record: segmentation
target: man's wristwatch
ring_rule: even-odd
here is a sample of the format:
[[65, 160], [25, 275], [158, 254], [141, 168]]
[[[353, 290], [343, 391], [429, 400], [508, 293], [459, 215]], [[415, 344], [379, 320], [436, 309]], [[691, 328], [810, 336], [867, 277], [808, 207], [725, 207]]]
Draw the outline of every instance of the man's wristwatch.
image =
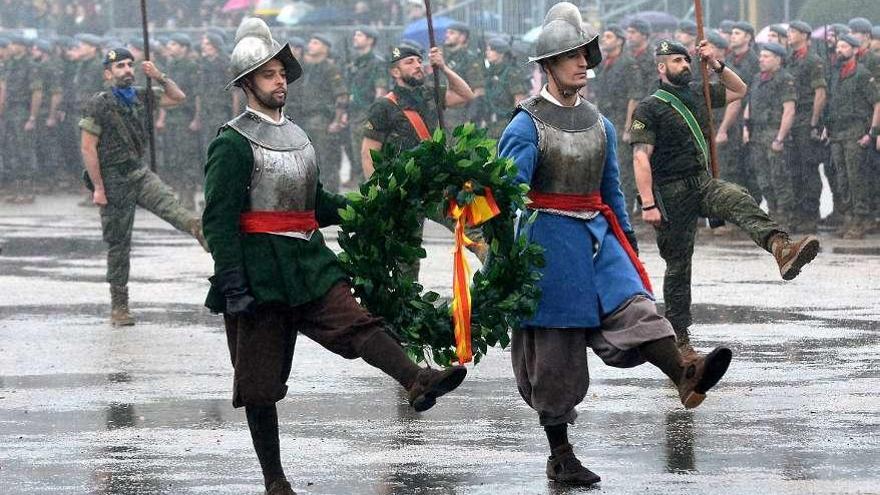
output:
[[718, 68], [714, 68], [712, 69], [715, 73], [719, 74], [723, 72], [725, 70], [726, 66], [726, 64], [722, 61], [717, 61], [719, 62], [719, 66]]
[[645, 206], [642, 206], [642, 208], [641, 208], [643, 212], [645, 211], [649, 211], [658, 208], [656, 204], [657, 203]]

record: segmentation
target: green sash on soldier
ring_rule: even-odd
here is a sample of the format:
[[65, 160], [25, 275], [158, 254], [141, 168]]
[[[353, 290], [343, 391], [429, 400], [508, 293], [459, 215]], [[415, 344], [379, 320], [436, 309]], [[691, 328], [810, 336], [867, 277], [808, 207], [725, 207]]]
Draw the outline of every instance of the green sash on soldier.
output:
[[709, 151], [708, 144], [696, 119], [691, 111], [677, 96], [672, 93], [662, 89], [657, 89], [652, 96], [668, 104], [680, 114], [684, 119], [692, 133], [695, 141], [699, 149], [703, 154], [708, 171], [709, 157]]

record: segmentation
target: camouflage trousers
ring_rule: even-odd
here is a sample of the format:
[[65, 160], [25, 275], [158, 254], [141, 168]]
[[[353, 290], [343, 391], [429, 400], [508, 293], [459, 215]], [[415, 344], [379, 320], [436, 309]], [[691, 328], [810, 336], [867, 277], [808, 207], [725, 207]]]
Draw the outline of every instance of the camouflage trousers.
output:
[[873, 179], [869, 159], [869, 150], [860, 146], [857, 141], [858, 137], [842, 139], [832, 139], [831, 144], [831, 159], [835, 170], [837, 190], [834, 199], [834, 209], [851, 219], [863, 221], [871, 218], [873, 214], [871, 207], [873, 201], [871, 184]]
[[332, 120], [322, 116], [313, 116], [304, 120], [302, 126], [312, 143], [316, 153], [316, 158], [320, 173], [320, 180], [325, 191], [335, 193], [339, 192], [340, 182], [341, 150], [341, 144], [339, 140], [339, 134], [330, 134], [327, 129]]
[[180, 195], [184, 204], [194, 208], [194, 194], [202, 182], [204, 162], [201, 157], [201, 131], [195, 132], [189, 129], [191, 119], [186, 115], [174, 115], [169, 112], [164, 133], [164, 147], [163, 160], [159, 162], [159, 172], [168, 182], [171, 187]]
[[746, 232], [756, 244], [769, 252], [769, 239], [775, 233], [784, 230], [760, 208], [750, 194], [741, 186], [721, 180], [710, 178], [707, 174], [691, 177], [655, 187], [655, 194], [665, 209], [665, 219], [659, 227], [655, 227], [659, 252], [666, 264], [663, 292], [666, 310], [665, 316], [672, 324], [677, 334], [683, 334], [692, 322], [691, 307], [691, 285], [692, 263], [698, 218], [703, 217], [719, 218], [734, 224]]
[[2, 119], [3, 132], [5, 139], [3, 153], [5, 157], [5, 176], [2, 180], [8, 185], [18, 181], [32, 181], [35, 177], [35, 166], [34, 147], [36, 135], [36, 131], [25, 131], [24, 128], [29, 118], [30, 112], [28, 106], [16, 104], [9, 106], [3, 114]]
[[773, 131], [755, 131], [750, 142], [751, 148], [752, 167], [755, 171], [760, 189], [767, 202], [770, 214], [782, 224], [789, 226], [796, 210], [796, 202], [792, 172], [789, 166], [789, 150], [793, 144], [791, 140], [786, 140], [782, 151], [778, 152], [772, 149], [772, 144], [777, 132]]
[[353, 184], [360, 184], [364, 182], [365, 178], [361, 156], [361, 152], [364, 135], [364, 131], [363, 127], [366, 120], [366, 115], [352, 117], [349, 124], [350, 133], [350, 141], [351, 153], [350, 160], [351, 174], [350, 179]]
[[127, 173], [122, 173], [112, 170], [102, 170], [108, 204], [100, 208], [103, 239], [108, 244], [107, 267], [107, 281], [114, 286], [126, 286], [129, 279], [131, 242], [136, 207], [141, 206], [169, 223], [177, 229], [189, 234], [198, 218], [179, 204], [170, 188], [160, 180], [158, 176], [143, 166]]
[[[633, 160], [632, 146], [623, 140], [623, 134], [622, 130], [618, 130], [617, 135], [617, 159], [619, 166], [620, 187], [625, 199], [625, 205], [627, 213], [631, 214], [638, 194], [635, 179]], [[621, 126], [615, 129], [623, 129], [623, 123]]]
[[728, 142], [717, 145], [719, 169], [721, 179], [744, 187], [752, 197], [759, 201], [762, 195], [757, 178], [751, 164], [750, 148], [743, 143], [741, 134], [730, 130]]
[[792, 212], [794, 221], [801, 225], [814, 225], [819, 218], [819, 207], [822, 184], [819, 170], [820, 164], [827, 161], [828, 152], [826, 147], [810, 138], [811, 127], [802, 125], [792, 128], [789, 158], [789, 168], [792, 176], [793, 188], [796, 194], [794, 211]]

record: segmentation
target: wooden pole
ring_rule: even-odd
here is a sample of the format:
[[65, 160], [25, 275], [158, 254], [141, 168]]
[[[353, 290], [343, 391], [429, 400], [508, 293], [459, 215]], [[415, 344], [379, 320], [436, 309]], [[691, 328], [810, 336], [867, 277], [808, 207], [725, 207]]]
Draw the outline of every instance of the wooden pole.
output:
[[[153, 172], [157, 171], [155, 142], [153, 120], [154, 116], [153, 111], [155, 104], [152, 88], [152, 82], [151, 78], [147, 77], [146, 82], [145, 109], [146, 107], [145, 123], [148, 136], [150, 163], [150, 168]], [[144, 59], [150, 61], [150, 49], [148, 21], [146, 6], [146, 0], [140, 0], [144, 49]]]
[[[708, 143], [709, 147], [710, 170], [713, 178], [719, 179], [719, 172], [716, 143], [715, 138], [715, 129], [713, 109], [710, 90], [708, 63], [700, 58], [700, 68], [702, 76], [703, 92], [708, 115], [709, 135]], [[705, 39], [705, 34], [702, 4], [701, 0], [694, 0], [695, 6], [695, 14], [697, 26], [698, 43]], [[714, 228], [722, 226], [726, 223], [722, 220], [717, 218], [709, 218], [709, 227]]]
[[[439, 66], [433, 66], [434, 88], [434, 97], [437, 110], [439, 128], [445, 131], [445, 125], [443, 113], [443, 106], [441, 105], [440, 88], [440, 81]], [[434, 48], [436, 44], [435, 36], [432, 19], [432, 13], [430, 4], [430, 0], [424, 0], [426, 12], [426, 17], [428, 29], [430, 48]]]

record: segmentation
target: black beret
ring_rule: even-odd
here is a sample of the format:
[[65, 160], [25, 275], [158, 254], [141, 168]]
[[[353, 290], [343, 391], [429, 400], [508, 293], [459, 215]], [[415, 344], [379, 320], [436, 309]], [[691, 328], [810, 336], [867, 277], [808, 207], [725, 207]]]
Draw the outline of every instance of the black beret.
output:
[[412, 39], [406, 38], [401, 40], [400, 46], [407, 46], [412, 48], [416, 50], [420, 53], [424, 50], [424, 48], [421, 43]]
[[464, 23], [459, 21], [455, 21], [447, 25], [447, 30], [452, 30], [466, 34], [470, 34], [470, 27]]
[[324, 33], [316, 33], [311, 35], [310, 39], [315, 39], [319, 41], [325, 45], [329, 48], [332, 48], [333, 44], [333, 40], [330, 36]]
[[812, 31], [812, 27], [804, 21], [795, 20], [797, 21], [793, 21], [789, 24], [789, 28], [800, 32], [811, 36]]
[[838, 37], [838, 41], [842, 41], [850, 45], [855, 48], [861, 47], [861, 42], [851, 34], [847, 33], [845, 34], [840, 34]]
[[402, 43], [400, 45], [396, 46], [391, 49], [391, 54], [389, 59], [389, 63], [392, 64], [396, 63], [398, 61], [411, 56], [416, 56], [422, 58], [422, 54], [420, 50], [408, 44]]
[[788, 37], [788, 31], [785, 26], [784, 26], [780, 24], [774, 24], [769, 27], [770, 31], [776, 33], [779, 37], [786, 38]]
[[658, 41], [655, 50], [655, 56], [660, 56], [675, 55], [677, 54], [686, 56], [687, 60], [691, 62], [691, 56], [687, 48], [682, 44], [672, 40], [665, 39]]
[[361, 32], [366, 36], [374, 40], [378, 40], [379, 36], [379, 32], [375, 28], [367, 26], [355, 28], [355, 32]]
[[108, 51], [104, 57], [103, 64], [105, 68], [109, 68], [113, 63], [127, 59], [134, 60], [132, 53], [126, 48], [115, 48]]
[[726, 20], [722, 20], [719, 24], [719, 31], [723, 33], [730, 34], [732, 30], [735, 23], [731, 20], [727, 19]]
[[626, 35], [624, 30], [620, 26], [615, 24], [612, 24], [605, 27], [603, 31], [613, 33], [615, 36], [621, 39], [626, 39]]
[[652, 28], [650, 23], [642, 19], [635, 19], [630, 21], [627, 28], [631, 28], [643, 34], [644, 35], [649, 36], [652, 32]]
[[678, 25], [678, 31], [683, 32], [692, 36], [697, 36], [697, 25], [694, 21], [688, 20], [681, 20]]
[[289, 38], [289, 43], [291, 47], [305, 48], [306, 42], [303, 38], [295, 36]]
[[852, 32], [866, 34], [871, 34], [873, 27], [871, 23], [868, 19], [861, 17], [857, 17], [852, 19], [848, 22], [848, 26]]
[[766, 42], [768, 43], [763, 43], [760, 47], [761, 50], [765, 50], [783, 59], [786, 57], [787, 53], [786, 49], [781, 44], [772, 42]]
[[753, 38], [755, 34], [755, 28], [749, 22], [743, 21], [735, 22], [731, 29], [737, 29], [749, 33]]
[[182, 33], [175, 33], [169, 36], [169, 42], [174, 42], [188, 48], [192, 48], [192, 40], [188, 34]]
[[711, 44], [718, 48], [723, 49], [729, 48], [729, 41], [722, 36], [718, 31], [713, 30], [708, 33], [707, 37], [707, 41]]
[[496, 36], [487, 40], [486, 44], [488, 48], [492, 49], [493, 51], [501, 53], [508, 53], [511, 51], [511, 47], [509, 43], [505, 39], [498, 36]]

